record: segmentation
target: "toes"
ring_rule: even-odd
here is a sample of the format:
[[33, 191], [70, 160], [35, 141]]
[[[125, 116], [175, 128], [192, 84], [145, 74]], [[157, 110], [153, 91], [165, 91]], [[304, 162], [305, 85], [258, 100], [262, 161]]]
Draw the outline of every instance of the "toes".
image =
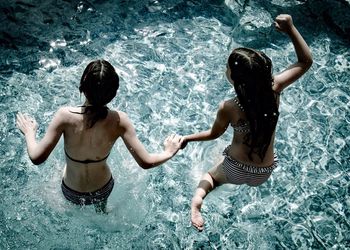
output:
[[192, 227], [193, 225], [198, 231], [202, 231], [204, 228], [204, 222], [201, 218], [195, 217], [193, 218], [191, 218]]
[[192, 222], [192, 226], [196, 228], [199, 232], [203, 231], [204, 227], [203, 225], [200, 225], [196, 223]]

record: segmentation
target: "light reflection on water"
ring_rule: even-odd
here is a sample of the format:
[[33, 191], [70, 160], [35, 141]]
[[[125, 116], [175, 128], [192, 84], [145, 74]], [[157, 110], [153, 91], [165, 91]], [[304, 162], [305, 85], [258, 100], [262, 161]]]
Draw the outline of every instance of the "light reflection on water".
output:
[[[198, 234], [190, 227], [189, 210], [191, 196], [202, 174], [217, 162], [231, 138], [232, 129], [215, 141], [190, 144], [184, 151], [160, 168], [148, 171], [142, 171], [128, 153], [122, 142], [118, 142], [109, 160], [116, 183], [109, 201], [107, 216], [96, 215], [93, 208], [86, 207], [81, 209], [70, 204], [61, 195], [60, 184], [64, 159], [62, 140], [43, 166], [33, 166], [27, 157], [23, 142], [15, 127], [14, 118], [16, 112], [21, 111], [34, 115], [40, 124], [39, 132], [41, 137], [56, 108], [62, 105], [79, 105], [82, 101], [77, 88], [82, 71], [90, 60], [102, 57], [112, 62], [121, 77], [121, 86], [117, 97], [111, 106], [127, 112], [134, 123], [139, 136], [151, 152], [162, 149], [162, 140], [169, 134], [174, 132], [185, 134], [205, 129], [212, 124], [218, 104], [226, 98], [231, 98], [234, 94], [224, 75], [226, 59], [232, 48], [240, 45], [255, 47], [264, 51], [273, 59], [275, 72], [280, 70], [295, 59], [293, 48], [286, 38], [273, 32], [269, 23], [280, 9], [267, 9], [252, 3], [248, 11], [236, 12], [239, 1], [226, 1], [228, 5], [218, 2], [202, 5], [194, 1], [153, 1], [119, 2], [119, 6], [108, 2], [91, 4], [83, 1], [77, 5], [61, 2], [60, 8], [52, 2], [54, 11], [46, 12], [47, 5], [21, 6], [17, 21], [27, 27], [37, 25], [31, 32], [39, 41], [35, 47], [17, 38], [19, 50], [10, 54], [7, 47], [2, 50], [3, 73], [0, 77], [0, 131], [0, 169], [1, 181], [0, 191], [3, 201], [0, 206], [0, 245], [2, 249], [19, 248], [116, 249], [142, 248], [161, 249], [207, 248], [220, 249], [278, 249], [349, 248], [349, 99], [349, 59], [348, 44], [325, 28], [316, 34], [307, 24], [297, 20], [305, 18], [297, 7], [294, 19], [312, 49], [315, 62], [310, 72], [282, 95], [281, 113], [276, 140], [276, 150], [280, 160], [280, 165], [267, 183], [258, 188], [224, 186], [208, 195], [203, 208], [207, 228], [205, 232]], [[29, 10], [40, 15], [41, 19], [23, 18]], [[272, 7], [283, 5], [282, 1], [273, 1]], [[57, 15], [63, 8], [65, 16]], [[299, 1], [294, 1], [296, 7], [302, 5]]]

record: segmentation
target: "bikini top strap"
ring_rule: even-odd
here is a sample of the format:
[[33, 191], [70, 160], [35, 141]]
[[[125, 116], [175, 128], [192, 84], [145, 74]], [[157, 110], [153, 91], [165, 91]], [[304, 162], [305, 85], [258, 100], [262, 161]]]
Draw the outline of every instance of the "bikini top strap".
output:
[[98, 160], [89, 160], [91, 159], [83, 160], [79, 160], [75, 159], [70, 156], [69, 155], [66, 150], [65, 148], [64, 150], [65, 154], [67, 157], [68, 158], [73, 161], [76, 162], [86, 164], [91, 163], [95, 163], [103, 161], [108, 158], [108, 157], [110, 153], [106, 154], [108, 155], [103, 158]]
[[244, 112], [244, 108], [243, 107], [240, 103], [238, 99], [238, 97], [234, 97], [236, 98], [233, 98], [234, 103], [240, 108], [240, 110]]

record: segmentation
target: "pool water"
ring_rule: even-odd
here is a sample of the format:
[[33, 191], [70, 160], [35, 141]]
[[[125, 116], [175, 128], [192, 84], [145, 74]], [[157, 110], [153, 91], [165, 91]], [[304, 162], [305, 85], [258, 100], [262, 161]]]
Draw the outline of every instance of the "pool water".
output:
[[[232, 1], [184, 1], [180, 0], [162, 1], [84, 1], [43, 0], [39, 1], [4, 1], [0, 4], [2, 13], [0, 75], [0, 219], [0, 249], [344, 249], [350, 247], [350, 173], [349, 169], [350, 93], [349, 71], [350, 67], [349, 41], [340, 21], [345, 16], [317, 15], [317, 1]], [[271, 24], [278, 13], [293, 13], [294, 22], [312, 50], [314, 63], [309, 72], [284, 92], [281, 99], [280, 116], [276, 138], [276, 149], [280, 162], [269, 181], [258, 188], [228, 185], [219, 188], [208, 195], [203, 206], [203, 215], [206, 222], [206, 230], [200, 234], [191, 227], [189, 214], [191, 198], [202, 174], [218, 162], [224, 149], [231, 142], [232, 128], [215, 141], [192, 143], [161, 167], [147, 171], [140, 169], [120, 140], [108, 159], [116, 184], [108, 202], [108, 215], [96, 214], [91, 207], [77, 207], [66, 201], [61, 193], [60, 184], [64, 161], [63, 144], [62, 140], [44, 164], [35, 167], [29, 160], [23, 139], [15, 125], [15, 114], [20, 111], [33, 115], [38, 120], [40, 138], [59, 105], [80, 105], [83, 100], [78, 91], [80, 76], [87, 63], [98, 58], [104, 58], [113, 64], [121, 78], [120, 89], [110, 107], [127, 112], [135, 126], [139, 137], [149, 151], [153, 152], [162, 150], [163, 140], [171, 133], [187, 134], [208, 129], [214, 119], [219, 103], [234, 96], [234, 91], [225, 78], [226, 60], [232, 49], [238, 46], [248, 46], [264, 51], [273, 61], [276, 73], [295, 60], [294, 50], [288, 38], [274, 30]], [[331, 8], [338, 8], [339, 13], [349, 12], [349, 1], [339, 1]]]

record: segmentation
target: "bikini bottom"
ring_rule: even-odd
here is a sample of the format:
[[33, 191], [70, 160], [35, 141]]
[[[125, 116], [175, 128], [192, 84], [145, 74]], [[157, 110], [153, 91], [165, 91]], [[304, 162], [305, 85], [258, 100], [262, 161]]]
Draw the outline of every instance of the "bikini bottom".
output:
[[260, 167], [242, 163], [234, 159], [228, 155], [229, 147], [224, 150], [223, 154], [225, 158], [223, 162], [223, 169], [226, 175], [226, 178], [230, 183], [238, 185], [246, 184], [250, 186], [258, 186], [266, 182], [278, 164], [278, 160], [276, 154], [274, 157], [274, 161], [272, 165], [265, 167]]
[[75, 204], [80, 205], [87, 205], [96, 204], [104, 202], [106, 202], [113, 189], [114, 184], [114, 180], [112, 176], [111, 176], [110, 180], [101, 188], [95, 191], [91, 192], [79, 192], [74, 190], [70, 188], [65, 184], [63, 180], [62, 179], [61, 187], [63, 194], [67, 200], [68, 200]]

